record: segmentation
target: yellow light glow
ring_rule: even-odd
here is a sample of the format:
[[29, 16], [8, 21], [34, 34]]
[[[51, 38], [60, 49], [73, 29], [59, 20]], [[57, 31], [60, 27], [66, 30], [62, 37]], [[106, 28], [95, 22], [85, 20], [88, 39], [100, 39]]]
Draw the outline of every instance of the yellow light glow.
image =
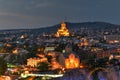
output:
[[59, 28], [57, 32], [55, 35], [56, 37], [65, 36], [69, 36], [70, 35], [69, 31], [66, 27], [66, 26], [65, 22], [62, 22], [60, 30]]
[[8, 76], [2, 76], [1, 75], [0, 80], [10, 80], [12, 79]]
[[74, 57], [76, 56], [74, 54], [70, 54], [68, 59], [65, 60], [65, 65], [67, 69], [78, 68], [79, 66], [79, 59]]

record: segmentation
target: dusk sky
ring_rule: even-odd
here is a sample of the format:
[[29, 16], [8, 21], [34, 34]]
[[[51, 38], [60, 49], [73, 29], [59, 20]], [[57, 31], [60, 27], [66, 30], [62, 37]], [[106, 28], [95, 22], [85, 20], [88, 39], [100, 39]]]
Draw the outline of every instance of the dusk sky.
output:
[[90, 21], [91, 22], [96, 21], [109, 22], [115, 24], [120, 24], [120, 0], [0, 0], [0, 29], [14, 29], [19, 28], [17, 29], [26, 28], [36, 28], [45, 27], [57, 24], [63, 21], [64, 21], [65, 18], [67, 22], [75, 22], [73, 23], [82, 22], [86, 22]]

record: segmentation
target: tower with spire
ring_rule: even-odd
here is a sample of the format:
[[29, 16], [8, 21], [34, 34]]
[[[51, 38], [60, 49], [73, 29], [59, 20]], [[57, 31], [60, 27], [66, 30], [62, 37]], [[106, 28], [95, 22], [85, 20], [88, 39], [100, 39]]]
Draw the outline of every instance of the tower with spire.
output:
[[69, 31], [66, 26], [66, 23], [64, 22], [61, 23], [61, 28], [59, 29], [58, 30], [55, 35], [56, 37], [65, 36], [69, 36], [70, 35]]

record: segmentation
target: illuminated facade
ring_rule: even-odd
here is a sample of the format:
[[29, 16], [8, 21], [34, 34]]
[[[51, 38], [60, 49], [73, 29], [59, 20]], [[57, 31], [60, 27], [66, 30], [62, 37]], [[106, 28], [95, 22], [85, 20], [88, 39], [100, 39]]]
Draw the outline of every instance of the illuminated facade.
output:
[[57, 32], [55, 35], [56, 37], [65, 36], [69, 36], [70, 35], [69, 31], [66, 26], [65, 22], [62, 22], [60, 30], [59, 28]]
[[19, 38], [24, 39], [25, 37], [25, 35], [21, 35], [21, 37]]
[[52, 70], [60, 68], [61, 66], [56, 60], [56, 58], [53, 58], [51, 63], [52, 69], [51, 67]]
[[24, 49], [20, 48], [17, 48], [12, 51], [13, 54], [17, 54], [28, 53], [28, 51]]
[[43, 59], [37, 58], [31, 58], [27, 59], [27, 66], [36, 67], [38, 66], [38, 63], [43, 62], [47, 62], [47, 58], [41, 58]]
[[0, 76], [0, 80], [13, 80], [8, 76]]
[[120, 43], [120, 35], [105, 35], [104, 38], [104, 40], [107, 40], [105, 41], [112, 44], [116, 43]]
[[89, 44], [87, 38], [85, 36], [85, 39], [84, 37], [79, 45], [80, 47], [83, 46], [88, 46]]
[[79, 66], [80, 60], [77, 58], [76, 58], [74, 54], [70, 54], [69, 57], [70, 58], [65, 59], [65, 65], [66, 69], [68, 69], [79, 68], [80, 64]]
[[51, 62], [51, 70], [57, 69], [61, 67], [61, 66], [56, 60], [56, 54], [53, 52], [48, 52], [48, 54], [47, 55], [52, 57]]

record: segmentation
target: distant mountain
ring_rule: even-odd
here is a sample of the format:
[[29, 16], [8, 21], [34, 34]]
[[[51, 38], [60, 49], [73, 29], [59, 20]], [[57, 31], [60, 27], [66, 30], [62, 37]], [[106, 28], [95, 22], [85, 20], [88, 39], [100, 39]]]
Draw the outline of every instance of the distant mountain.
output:
[[[120, 25], [110, 24], [112, 23], [100, 22], [89, 22], [79, 23], [75, 23], [65, 22], [67, 26], [68, 29], [71, 30], [75, 30], [76, 29], [77, 30], [81, 28], [95, 29], [105, 29], [119, 27], [120, 29]], [[47, 33], [51, 32], [49, 33], [54, 32], [56, 32], [61, 26], [62, 25], [58, 24], [56, 25], [55, 25], [43, 28], [34, 29], [33, 32], [35, 29], [35, 32], [43, 32]]]
[[[72, 30], [79, 30], [81, 28], [95, 29], [105, 29], [119, 27], [120, 29], [120, 25], [110, 24], [112, 23], [100, 22], [90, 22], [76, 23], [64, 22], [67, 24], [67, 28], [71, 31]], [[1, 30], [4, 31], [17, 31], [15, 32], [19, 31], [22, 31], [23, 32], [27, 31], [31, 33], [39, 34], [44, 33], [54, 33], [62, 26], [60, 24], [62, 23], [58, 24], [55, 25], [42, 28], [30, 29], [19, 29], [5, 30]]]

